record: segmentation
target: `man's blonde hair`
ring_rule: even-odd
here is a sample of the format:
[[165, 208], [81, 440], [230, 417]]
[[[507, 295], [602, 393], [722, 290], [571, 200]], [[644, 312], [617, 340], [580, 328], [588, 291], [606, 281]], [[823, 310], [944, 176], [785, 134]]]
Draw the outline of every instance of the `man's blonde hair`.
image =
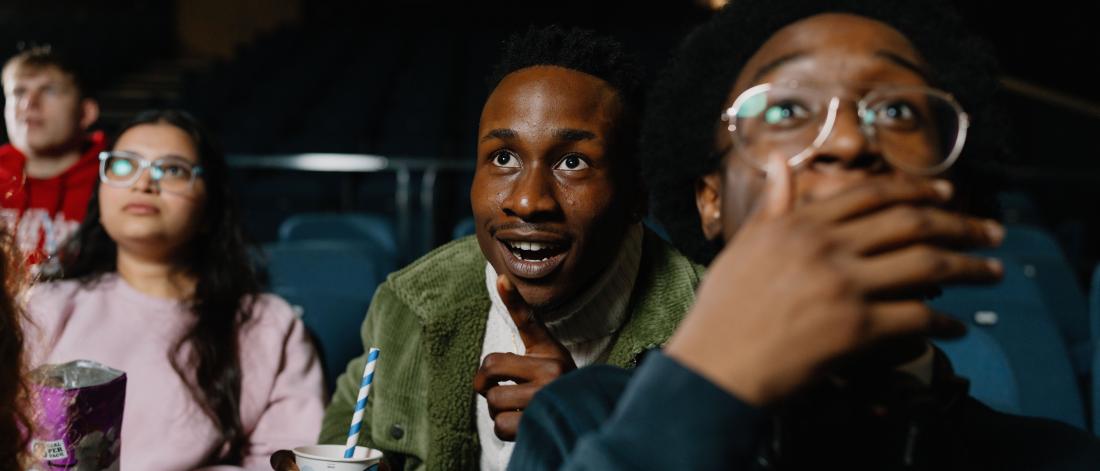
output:
[[6, 84], [15, 70], [20, 69], [32, 71], [55, 68], [70, 79], [78, 94], [82, 98], [91, 97], [86, 83], [75, 65], [49, 45], [36, 45], [24, 49], [6, 61], [0, 71], [0, 83]]

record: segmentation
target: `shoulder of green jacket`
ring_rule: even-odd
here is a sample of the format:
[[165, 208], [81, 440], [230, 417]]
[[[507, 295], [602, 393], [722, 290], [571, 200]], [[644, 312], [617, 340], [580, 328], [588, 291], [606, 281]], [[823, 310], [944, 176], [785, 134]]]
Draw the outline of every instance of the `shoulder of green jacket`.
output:
[[423, 321], [429, 320], [431, 316], [440, 311], [439, 307], [447, 307], [451, 310], [462, 310], [467, 304], [479, 306], [486, 303], [488, 299], [484, 282], [484, 268], [486, 261], [474, 236], [468, 236], [450, 242], [439, 247], [399, 270], [389, 275], [383, 286], [388, 289]]

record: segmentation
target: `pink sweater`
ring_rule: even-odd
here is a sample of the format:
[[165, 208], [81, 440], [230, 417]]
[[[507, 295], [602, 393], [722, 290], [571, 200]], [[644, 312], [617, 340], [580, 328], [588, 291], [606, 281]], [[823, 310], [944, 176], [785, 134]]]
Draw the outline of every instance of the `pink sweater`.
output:
[[[128, 379], [122, 429], [122, 470], [195, 470], [205, 455], [221, 446], [214, 425], [201, 411], [168, 361], [168, 351], [174, 341], [180, 336], [191, 314], [183, 310], [177, 301], [153, 297], [137, 291], [115, 274], [86, 289], [72, 281], [41, 284], [29, 291], [27, 309], [33, 325], [27, 328], [31, 367], [80, 359], [92, 360], [126, 372]], [[241, 419], [249, 439], [244, 466], [249, 469], [271, 469], [267, 459], [274, 450], [314, 443], [319, 433], [324, 404], [324, 388], [319, 361], [302, 324], [285, 301], [274, 295], [263, 295], [253, 311], [253, 320], [243, 327], [240, 339], [242, 378]]]

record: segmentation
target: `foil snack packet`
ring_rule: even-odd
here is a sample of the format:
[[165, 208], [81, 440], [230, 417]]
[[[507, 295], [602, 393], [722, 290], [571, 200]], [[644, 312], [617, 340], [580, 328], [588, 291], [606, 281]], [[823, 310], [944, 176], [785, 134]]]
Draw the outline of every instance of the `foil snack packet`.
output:
[[121, 444], [120, 434], [125, 402], [126, 376], [123, 372], [89, 360], [78, 360], [62, 364], [41, 366], [31, 373], [33, 388], [35, 429], [31, 443], [32, 461], [27, 471], [43, 471], [61, 469], [84, 471], [118, 470]]

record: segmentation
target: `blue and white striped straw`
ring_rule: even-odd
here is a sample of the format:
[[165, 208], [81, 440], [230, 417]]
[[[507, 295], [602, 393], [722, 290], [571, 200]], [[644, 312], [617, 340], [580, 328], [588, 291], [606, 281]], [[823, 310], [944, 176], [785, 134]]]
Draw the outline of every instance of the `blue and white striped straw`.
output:
[[379, 349], [375, 348], [370, 348], [364, 370], [361, 384], [355, 409], [346, 444], [346, 450], [344, 454], [344, 458], [352, 458], [358, 441], [358, 437], [362, 427], [362, 421], [369, 391], [373, 378], [376, 362], [379, 356]]

